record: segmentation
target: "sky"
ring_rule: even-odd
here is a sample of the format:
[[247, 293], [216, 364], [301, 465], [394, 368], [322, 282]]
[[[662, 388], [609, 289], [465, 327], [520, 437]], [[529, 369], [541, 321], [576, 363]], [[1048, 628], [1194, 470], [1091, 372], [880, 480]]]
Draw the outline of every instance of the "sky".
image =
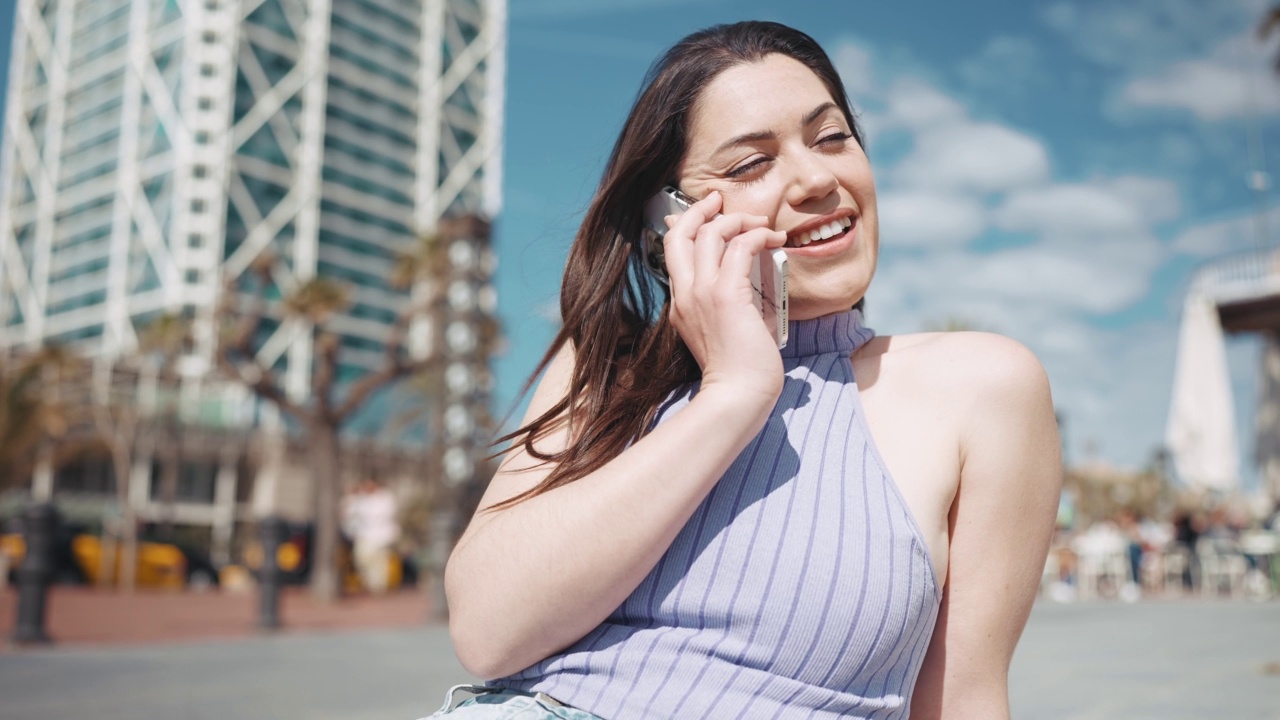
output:
[[[1269, 64], [1277, 49], [1254, 41], [1254, 28], [1268, 0], [981, 0], [900, 3], [734, 0], [510, 0], [504, 130], [503, 209], [494, 229], [500, 264], [496, 280], [508, 343], [497, 363], [496, 412], [519, 411], [519, 391], [556, 330], [557, 289], [566, 253], [627, 111], [652, 60], [685, 34], [715, 23], [759, 18], [783, 22], [813, 35], [834, 59], [860, 115], [879, 194], [882, 259], [868, 296], [870, 324], [883, 334], [914, 332], [954, 321], [1017, 338], [1045, 363], [1063, 424], [1068, 462], [1102, 461], [1122, 467], [1142, 468], [1162, 442], [1170, 396], [1179, 317], [1190, 273], [1213, 258], [1276, 244], [1254, 228], [1280, 228], [1274, 189], [1257, 195], [1248, 188], [1252, 141], [1259, 168], [1271, 174], [1280, 152], [1280, 80]], [[1259, 343], [1247, 336], [1229, 339], [1228, 353], [1245, 469], [1250, 455]], [[13, 3], [0, 2], [0, 71], [7, 67]]]

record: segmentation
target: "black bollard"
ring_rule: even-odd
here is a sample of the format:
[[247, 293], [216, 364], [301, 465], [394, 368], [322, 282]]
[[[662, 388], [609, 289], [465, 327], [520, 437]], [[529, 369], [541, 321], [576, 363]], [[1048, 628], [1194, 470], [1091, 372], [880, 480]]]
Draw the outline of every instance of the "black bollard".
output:
[[52, 642], [45, 628], [47, 596], [48, 588], [55, 573], [54, 544], [60, 521], [57, 510], [51, 504], [30, 505], [24, 513], [22, 526], [25, 546], [25, 556], [16, 574], [18, 597], [16, 622], [12, 637], [14, 644], [48, 644]]
[[287, 524], [283, 519], [273, 516], [259, 520], [258, 527], [263, 556], [259, 579], [260, 609], [258, 629], [270, 631], [281, 628], [279, 612], [280, 570], [277, 559], [278, 551], [286, 536]]

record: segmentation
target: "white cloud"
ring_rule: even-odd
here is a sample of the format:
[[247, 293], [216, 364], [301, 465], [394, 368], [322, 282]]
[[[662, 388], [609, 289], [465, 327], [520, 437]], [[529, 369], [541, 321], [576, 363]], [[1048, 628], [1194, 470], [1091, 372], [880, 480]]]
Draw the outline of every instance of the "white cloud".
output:
[[1132, 0], [1122, 3], [1095, 0], [1054, 3], [1042, 12], [1044, 22], [1063, 36], [1083, 57], [1121, 71], [1116, 92], [1116, 109], [1122, 111], [1145, 110], [1172, 110], [1190, 112], [1205, 122], [1244, 117], [1251, 113], [1280, 114], [1280, 96], [1269, 66], [1280, 40], [1273, 38], [1265, 45], [1257, 41], [1255, 28], [1266, 7], [1266, 0]]
[[875, 76], [872, 67], [872, 56], [868, 49], [856, 41], [847, 39], [838, 42], [832, 55], [832, 61], [855, 105], [860, 97], [873, 94], [876, 90]]
[[1250, 32], [1230, 38], [1208, 56], [1175, 63], [1158, 71], [1133, 78], [1122, 88], [1120, 96], [1122, 107], [1189, 111], [1202, 120], [1211, 122], [1246, 117], [1256, 114], [1271, 115], [1280, 112], [1280, 94], [1271, 75], [1269, 60]]
[[963, 121], [966, 117], [964, 106], [953, 98], [924, 81], [913, 77], [897, 79], [888, 90], [886, 98], [887, 109], [886, 122], [893, 126], [902, 126], [917, 131], [934, 127]]
[[981, 234], [986, 228], [985, 208], [976, 199], [958, 194], [922, 191], [884, 192], [877, 199], [877, 209], [881, 236], [885, 242], [896, 246], [965, 245]]
[[1172, 248], [1179, 253], [1206, 258], [1254, 249], [1258, 247], [1259, 234], [1268, 241], [1280, 230], [1280, 208], [1274, 208], [1259, 215], [1249, 212], [1243, 212], [1228, 218], [1197, 224], [1187, 228], [1174, 239]]
[[1176, 219], [1182, 214], [1182, 206], [1180, 194], [1177, 184], [1167, 179], [1132, 175], [1099, 180], [1098, 185], [1108, 192], [1112, 193], [1134, 205], [1144, 220], [1153, 223], [1161, 223]]
[[[960, 251], [940, 251], [921, 256], [885, 258], [872, 295], [879, 304], [882, 297], [890, 299], [901, 320], [922, 323], [942, 319], [929, 313], [931, 298], [945, 298], [944, 317], [961, 302], [973, 302], [990, 310], [988, 303], [1008, 309], [976, 317], [982, 324], [993, 322], [1004, 331], [1013, 331], [1022, 326], [1009, 314], [1039, 307], [1048, 316], [1066, 317], [1077, 314], [1104, 315], [1125, 308], [1149, 292], [1151, 274], [1158, 257], [1158, 246], [1151, 238], [1135, 238], [1129, 241], [1109, 240], [1089, 246], [1054, 240], [988, 253]], [[1035, 330], [1035, 323], [1023, 330]]]
[[1222, 37], [1235, 34], [1254, 26], [1265, 9], [1268, 0], [1127, 0], [1121, 3], [1110, 0], [1062, 0], [1046, 7], [1040, 15], [1046, 25], [1057, 32], [1084, 57], [1098, 64], [1125, 69], [1131, 72], [1148, 72], [1176, 61], [1204, 54]]
[[970, 86], [990, 90], [1000, 90], [1019, 93], [1025, 91], [1028, 85], [1038, 82], [1048, 76], [1043, 64], [1040, 46], [1027, 37], [997, 36], [989, 41], [976, 56], [961, 63], [958, 67], [959, 74]]
[[1098, 187], [1087, 185], [1062, 184], [1011, 193], [995, 215], [997, 225], [1005, 230], [1051, 235], [1089, 236], [1140, 232], [1144, 230], [1142, 219], [1134, 206], [1125, 200]]
[[1049, 176], [1049, 160], [1047, 151], [1041, 142], [1017, 130], [1001, 124], [964, 122], [950, 124], [918, 134], [913, 152], [893, 171], [893, 179], [912, 187], [988, 192], [997, 192], [1039, 183]]

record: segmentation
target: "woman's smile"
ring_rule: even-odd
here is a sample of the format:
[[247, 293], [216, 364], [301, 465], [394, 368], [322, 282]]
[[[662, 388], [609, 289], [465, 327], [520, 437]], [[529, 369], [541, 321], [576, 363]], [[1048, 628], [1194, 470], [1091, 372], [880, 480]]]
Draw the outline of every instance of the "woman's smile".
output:
[[834, 213], [804, 223], [788, 232], [788, 238], [785, 247], [789, 250], [809, 249], [815, 251], [827, 246], [837, 244], [839, 240], [850, 238], [857, 219], [851, 209], [841, 209]]

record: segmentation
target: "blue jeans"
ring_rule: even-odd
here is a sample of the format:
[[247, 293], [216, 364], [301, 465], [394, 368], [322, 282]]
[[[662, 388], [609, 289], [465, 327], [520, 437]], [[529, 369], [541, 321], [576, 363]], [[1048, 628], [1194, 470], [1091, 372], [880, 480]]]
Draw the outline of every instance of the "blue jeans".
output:
[[[453, 686], [447, 693], [444, 705], [430, 717], [448, 717], [463, 720], [604, 720], [593, 714], [565, 705], [542, 693], [529, 693], [515, 690], [469, 685]], [[454, 706], [454, 695], [461, 691], [475, 696]]]

